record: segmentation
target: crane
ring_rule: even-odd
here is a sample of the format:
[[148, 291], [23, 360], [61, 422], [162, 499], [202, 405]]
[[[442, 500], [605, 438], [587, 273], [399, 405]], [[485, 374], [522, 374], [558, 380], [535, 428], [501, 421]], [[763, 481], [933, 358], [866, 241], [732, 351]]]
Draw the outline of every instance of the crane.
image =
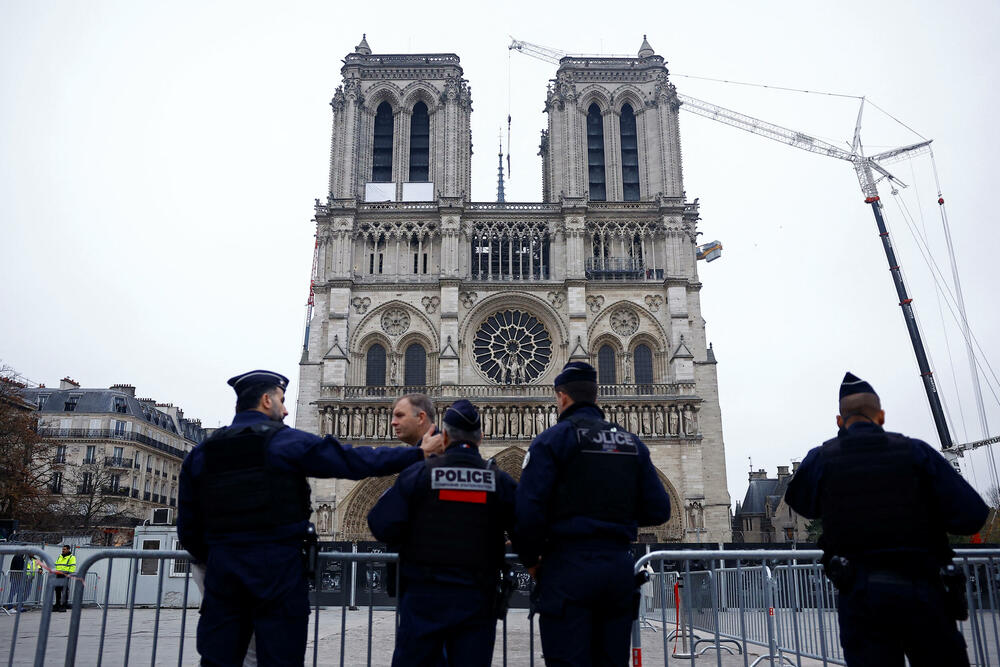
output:
[[[865, 203], [871, 207], [890, 270], [934, 422], [943, 451], [948, 452], [953, 463], [963, 450], [991, 444], [998, 439], [992, 438], [957, 446], [952, 453], [953, 443], [938, 390], [921, 337], [912, 303], [913, 299], [908, 295], [884, 219], [877, 185], [882, 179], [901, 187], [908, 187], [882, 166], [886, 163], [929, 153], [931, 140], [922, 141], [911, 145], [899, 147], [866, 157], [860, 139], [861, 124], [865, 101], [862, 96], [851, 147], [849, 151], [807, 134], [793, 130], [686, 95], [676, 94], [682, 109], [724, 124], [807, 151], [843, 160], [851, 163], [856, 173]], [[519, 40], [513, 38], [508, 48], [540, 60], [558, 65], [563, 58], [587, 58], [585, 55], [573, 55], [551, 48]], [[632, 57], [603, 55], [598, 57]]]

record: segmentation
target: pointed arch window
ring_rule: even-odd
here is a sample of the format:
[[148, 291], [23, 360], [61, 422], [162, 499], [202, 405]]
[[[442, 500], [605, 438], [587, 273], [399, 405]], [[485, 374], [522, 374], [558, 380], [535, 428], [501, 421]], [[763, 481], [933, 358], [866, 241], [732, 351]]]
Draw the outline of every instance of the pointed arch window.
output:
[[392, 177], [393, 129], [393, 111], [388, 102], [382, 102], [377, 108], [374, 123], [374, 133], [372, 171], [371, 182], [390, 182]]
[[621, 155], [623, 190], [623, 200], [628, 201], [639, 201], [640, 197], [636, 118], [631, 105], [626, 104], [622, 107], [620, 117]]
[[426, 385], [426, 352], [423, 346], [418, 343], [413, 343], [406, 348], [404, 358], [404, 385], [411, 387], [421, 387]]
[[386, 350], [381, 344], [377, 343], [368, 348], [366, 359], [366, 385], [372, 387], [384, 387], [386, 384]]
[[414, 105], [411, 117], [409, 166], [409, 182], [429, 182], [429, 115], [427, 105], [421, 100]]
[[590, 200], [597, 201], [606, 201], [605, 162], [603, 132], [603, 119], [599, 106], [595, 103], [588, 108], [586, 124], [587, 130], [589, 192]]
[[640, 344], [634, 350], [633, 354], [635, 377], [636, 384], [641, 385], [650, 385], [654, 382], [653, 375], [653, 367], [652, 354], [650, 348], [645, 344]]
[[599, 385], [612, 385], [617, 383], [616, 366], [616, 356], [614, 348], [610, 345], [606, 344], [601, 346], [598, 353], [598, 379]]

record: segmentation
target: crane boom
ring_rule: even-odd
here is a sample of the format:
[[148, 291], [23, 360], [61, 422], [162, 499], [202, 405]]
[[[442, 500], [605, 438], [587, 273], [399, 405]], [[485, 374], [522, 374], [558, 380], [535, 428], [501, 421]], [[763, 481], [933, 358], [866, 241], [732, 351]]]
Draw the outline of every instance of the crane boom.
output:
[[[920, 375], [943, 450], [948, 450], [953, 444], [938, 391], [921, 338], [912, 303], [913, 299], [908, 295], [882, 213], [882, 206], [877, 188], [877, 181], [884, 178], [902, 187], [907, 187], [876, 161], [900, 159], [928, 152], [931, 140], [893, 149], [871, 157], [864, 156], [860, 136], [862, 116], [865, 101], [862, 96], [850, 151], [804, 133], [793, 130], [689, 96], [677, 94], [681, 108], [715, 121], [807, 151], [851, 162], [857, 176], [866, 203], [871, 206], [906, 326], [916, 358]], [[565, 57], [578, 57], [558, 50], [512, 38], [509, 48], [541, 60], [557, 64]], [[875, 172], [882, 178], [875, 179]]]

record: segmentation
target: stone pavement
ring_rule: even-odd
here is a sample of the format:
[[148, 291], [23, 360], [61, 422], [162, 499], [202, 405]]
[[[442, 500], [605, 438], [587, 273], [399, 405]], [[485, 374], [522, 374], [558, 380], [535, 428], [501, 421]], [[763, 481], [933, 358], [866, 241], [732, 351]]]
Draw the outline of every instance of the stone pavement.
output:
[[[108, 665], [132, 664], [141, 665], [198, 665], [195, 643], [197, 610], [187, 610], [181, 647], [182, 612], [178, 609], [164, 609], [160, 611], [159, 629], [156, 633], [156, 653], [153, 657], [156, 610], [149, 608], [135, 609], [126, 662], [129, 615], [128, 609], [113, 608], [108, 610], [102, 662]], [[342, 619], [346, 649], [344, 664], [349, 666], [390, 665], [393, 648], [395, 614], [391, 611], [371, 611], [372, 630], [369, 650], [369, 612], [367, 606], [342, 615], [340, 606], [321, 610], [319, 617], [319, 640], [316, 665], [340, 665]], [[531, 666], [531, 635], [526, 610], [512, 610], [508, 616], [507, 665]], [[97, 608], [85, 608], [82, 613], [76, 665], [97, 665], [98, 661], [103, 611]], [[40, 612], [31, 611], [21, 615], [13, 665], [29, 665], [33, 663]], [[70, 613], [54, 613], [52, 619], [45, 663], [49, 665], [63, 664], [65, 656]], [[663, 641], [661, 632], [647, 629], [643, 631], [643, 665], [663, 665]], [[0, 662], [7, 660], [11, 645], [14, 617], [0, 615]], [[749, 646], [747, 664], [741, 655], [722, 654], [721, 666], [735, 667], [753, 663], [761, 653], [761, 647]], [[502, 628], [499, 624], [493, 664], [497, 667], [504, 665]], [[315, 616], [311, 616], [306, 664], [313, 664]], [[720, 665], [713, 650], [695, 659], [693, 664], [701, 666]], [[536, 624], [534, 628], [534, 665], [544, 665]], [[670, 655], [668, 665], [692, 665], [689, 659], [681, 660]], [[821, 665], [819, 661], [802, 659], [803, 667]], [[178, 661], [182, 647], [183, 659]]]

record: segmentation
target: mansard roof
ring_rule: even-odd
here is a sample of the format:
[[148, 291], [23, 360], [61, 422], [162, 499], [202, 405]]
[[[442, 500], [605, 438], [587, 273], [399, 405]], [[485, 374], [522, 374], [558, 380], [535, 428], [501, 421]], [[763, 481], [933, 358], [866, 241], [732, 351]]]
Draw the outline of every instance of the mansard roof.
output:
[[41, 397], [45, 397], [44, 404], [38, 409], [40, 414], [70, 414], [64, 407], [71, 397], [76, 398], [76, 408], [71, 412], [82, 414], [109, 414], [118, 416], [127, 415], [181, 436], [198, 444], [206, 435], [199, 421], [181, 417], [177, 419], [172, 415], [157, 408], [151, 399], [137, 399], [128, 393], [117, 389], [89, 388], [78, 388], [62, 389], [40, 387], [23, 389], [19, 392], [26, 400], [37, 405]]

